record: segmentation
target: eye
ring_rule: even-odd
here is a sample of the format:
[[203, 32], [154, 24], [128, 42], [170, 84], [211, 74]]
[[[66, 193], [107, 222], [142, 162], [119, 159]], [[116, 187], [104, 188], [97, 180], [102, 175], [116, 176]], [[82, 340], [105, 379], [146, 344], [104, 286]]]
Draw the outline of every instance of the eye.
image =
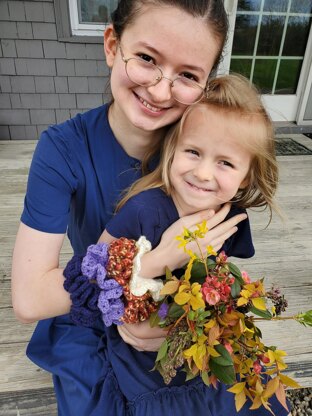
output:
[[233, 168], [234, 168], [234, 165], [231, 163], [225, 160], [220, 160], [219, 164], [223, 166], [227, 166]]
[[191, 149], [186, 149], [185, 152], [190, 154], [192, 155], [199, 156], [199, 152], [197, 150]]
[[144, 61], [154, 64], [155, 64], [154, 59], [150, 56], [146, 54], [142, 53], [140, 53], [139, 52], [138, 57]]
[[200, 81], [198, 79], [198, 77], [191, 73], [187, 72], [184, 72], [179, 75], [180, 78], [185, 78], [192, 81], [196, 82]]

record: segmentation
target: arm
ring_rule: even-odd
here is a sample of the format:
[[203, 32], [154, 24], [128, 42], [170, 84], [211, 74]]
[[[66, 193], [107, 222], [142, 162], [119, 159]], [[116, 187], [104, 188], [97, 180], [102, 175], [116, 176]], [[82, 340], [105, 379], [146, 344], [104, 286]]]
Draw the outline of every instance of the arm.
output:
[[21, 223], [18, 231], [13, 255], [12, 270], [12, 299], [14, 311], [17, 317], [21, 322], [28, 323], [34, 322], [38, 320], [68, 313], [71, 305], [69, 294], [64, 290], [63, 285], [64, 279], [63, 270], [59, 268], [59, 255], [64, 238], [64, 234], [52, 234], [38, 231], [27, 226]]
[[[231, 236], [237, 229], [236, 225], [246, 217], [245, 213], [223, 222], [230, 209], [230, 205], [226, 205], [216, 214], [205, 211], [180, 219], [165, 232], [159, 246], [147, 254], [142, 257], [142, 275], [152, 278], [163, 274], [164, 269], [167, 264], [172, 270], [177, 268], [179, 264], [183, 265], [187, 262], [187, 258], [183, 250], [177, 248], [178, 244], [175, 238], [183, 230], [183, 226], [189, 228], [195, 227], [199, 223], [208, 218], [207, 224], [209, 231], [206, 238], [201, 241], [202, 246], [205, 247], [210, 244], [217, 249], [221, 248], [225, 240]], [[118, 327], [119, 333], [123, 340], [139, 350], [154, 351], [158, 350], [166, 335], [166, 333], [161, 328], [151, 328], [148, 321], [134, 325], [126, 324]], [[99, 240], [103, 242], [110, 243], [114, 238], [105, 230]]]

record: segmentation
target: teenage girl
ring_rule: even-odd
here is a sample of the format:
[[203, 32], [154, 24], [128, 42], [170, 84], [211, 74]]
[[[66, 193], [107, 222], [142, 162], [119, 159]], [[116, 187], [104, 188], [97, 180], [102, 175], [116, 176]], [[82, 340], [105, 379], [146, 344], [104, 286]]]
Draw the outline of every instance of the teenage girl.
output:
[[[164, 140], [160, 162], [155, 170], [133, 184], [128, 193], [119, 204], [119, 211], [108, 223], [100, 241], [109, 243], [116, 238], [125, 237], [137, 240], [143, 235], [150, 241], [152, 248], [157, 246], [165, 230], [179, 218], [201, 210], [212, 209], [217, 213], [226, 202], [233, 202], [228, 217], [245, 212], [246, 208], [268, 206], [271, 212], [276, 207], [273, 198], [277, 187], [278, 171], [275, 156], [273, 131], [271, 122], [256, 91], [244, 77], [231, 75], [211, 80], [208, 85], [208, 98], [188, 108], [180, 121], [170, 129]], [[199, 376], [190, 382], [185, 383], [185, 373], [180, 371], [167, 388], [158, 373], [149, 371], [154, 365], [156, 353], [136, 352], [115, 336], [117, 330], [113, 327], [107, 329], [109, 341], [107, 351], [111, 360], [115, 379], [130, 410], [130, 414], [141, 415], [178, 415], [182, 414], [223, 416], [246, 415], [262, 416], [271, 414], [263, 407], [255, 411], [250, 411], [251, 402], [247, 402], [238, 414], [235, 409], [234, 395], [226, 391], [228, 387], [219, 383], [217, 389], [205, 386]], [[249, 223], [247, 219], [238, 224], [238, 231], [223, 244], [222, 248], [227, 255], [244, 258], [251, 257], [254, 253]], [[155, 291], [155, 281], [135, 275], [134, 289], [140, 291], [135, 295], [142, 295], [148, 290]], [[275, 415], [288, 415], [275, 396], [270, 399], [271, 408]]]
[[[141, 164], [152, 154], [156, 155], [147, 165], [151, 168], [155, 167], [158, 147], [169, 125], [177, 121], [187, 107], [202, 98], [210, 72], [217, 66], [224, 44], [227, 31], [227, 21], [222, 0], [121, 0], [104, 35], [104, 47], [107, 63], [111, 70], [111, 86], [113, 101], [45, 131], [39, 140], [31, 166], [24, 206], [13, 255], [12, 280], [13, 306], [17, 317], [24, 323], [39, 321], [27, 350], [28, 357], [39, 366], [52, 373], [58, 404], [58, 411], [61, 416], [115, 415], [114, 410], [109, 410], [110, 401], [107, 397], [101, 402], [99, 388], [105, 371], [112, 371], [108, 360], [104, 361], [97, 349], [104, 329], [101, 322], [90, 329], [73, 326], [68, 315], [71, 305], [69, 294], [63, 288], [63, 270], [59, 266], [59, 256], [66, 231], [76, 255], [85, 253], [87, 246], [96, 242], [112, 215], [119, 194], [141, 176]], [[236, 225], [245, 217], [245, 213], [224, 221], [229, 209], [227, 205], [217, 213], [207, 210], [182, 218], [166, 232], [155, 252], [150, 254], [149, 277], [162, 275], [165, 265], [173, 269], [186, 263], [186, 255], [175, 246], [174, 238], [184, 225], [189, 228], [207, 218], [210, 231], [202, 245], [212, 244], [217, 250], [237, 229]], [[118, 334], [125, 342], [144, 350], [156, 350], [164, 339], [163, 331], [150, 330], [148, 323], [139, 325], [123, 325]], [[170, 251], [170, 258], [165, 257]]]

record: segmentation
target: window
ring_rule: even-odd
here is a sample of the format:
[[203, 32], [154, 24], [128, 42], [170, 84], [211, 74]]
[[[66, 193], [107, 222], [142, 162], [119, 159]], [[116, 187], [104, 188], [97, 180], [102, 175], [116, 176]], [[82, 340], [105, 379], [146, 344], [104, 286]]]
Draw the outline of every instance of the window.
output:
[[102, 36], [105, 25], [109, 21], [111, 13], [117, 6], [118, 0], [68, 0], [70, 20], [71, 32], [73, 36]]

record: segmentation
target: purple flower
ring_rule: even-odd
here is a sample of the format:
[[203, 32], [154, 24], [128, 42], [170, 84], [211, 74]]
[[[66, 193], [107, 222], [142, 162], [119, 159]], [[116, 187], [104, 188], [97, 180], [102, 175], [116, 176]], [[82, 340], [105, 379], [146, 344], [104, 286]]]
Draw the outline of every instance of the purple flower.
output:
[[166, 318], [168, 311], [169, 307], [168, 304], [164, 303], [162, 303], [158, 311], [158, 315], [160, 318], [160, 319], [164, 320]]

